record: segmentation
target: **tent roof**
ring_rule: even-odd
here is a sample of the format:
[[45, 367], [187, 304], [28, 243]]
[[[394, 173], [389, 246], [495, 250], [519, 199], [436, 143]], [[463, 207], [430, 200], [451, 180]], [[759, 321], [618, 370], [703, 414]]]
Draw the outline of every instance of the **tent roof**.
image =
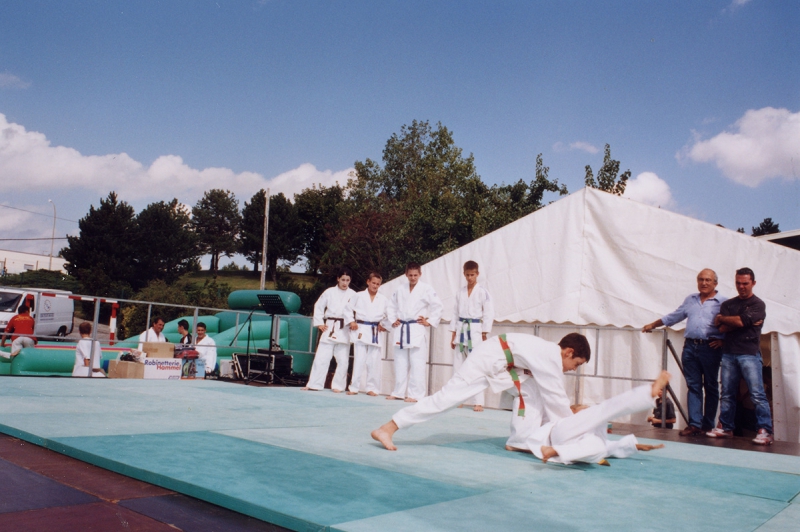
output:
[[[480, 263], [480, 283], [488, 288], [494, 299], [497, 321], [569, 323], [639, 327], [675, 310], [687, 295], [697, 291], [695, 277], [702, 268], [713, 268], [720, 277], [718, 289], [722, 295], [735, 298], [734, 269], [748, 266], [754, 270], [757, 284], [754, 291], [767, 305], [767, 317], [763, 331], [791, 334], [800, 330], [800, 252], [682, 215], [589, 188], [584, 188], [423, 266], [422, 280], [434, 286], [445, 304], [444, 318], [452, 318], [455, 293], [464, 283], [461, 266], [469, 259]], [[404, 278], [400, 277], [385, 284], [380, 291], [389, 295]]]

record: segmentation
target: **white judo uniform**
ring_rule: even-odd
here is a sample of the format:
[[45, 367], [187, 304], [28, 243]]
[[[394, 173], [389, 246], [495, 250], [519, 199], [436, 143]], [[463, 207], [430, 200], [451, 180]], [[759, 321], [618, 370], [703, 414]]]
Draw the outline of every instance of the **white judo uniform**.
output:
[[[570, 404], [564, 386], [561, 350], [558, 345], [527, 334], [512, 333], [505, 336], [519, 375], [522, 396], [526, 406], [524, 416], [518, 416], [519, 396], [515, 400], [508, 445], [523, 448], [528, 436], [548, 421], [560, 419], [572, 415]], [[492, 337], [475, 348], [459, 369], [441, 390], [398, 412], [392, 418], [396, 425], [401, 429], [426, 421], [459, 404], [488, 388], [498, 392], [513, 388], [514, 384], [507, 368], [507, 360], [498, 337]]]
[[[450, 325], [450, 331], [455, 332], [455, 349], [453, 355], [453, 367], [454, 373], [459, 369], [470, 352], [482, 342], [482, 333], [490, 334], [494, 318], [494, 311], [493, 302], [487, 290], [479, 284], [475, 284], [470, 295], [467, 286], [461, 287], [456, 295], [455, 306]], [[473, 397], [473, 405], [484, 406], [484, 391]]]
[[195, 349], [198, 353], [198, 361], [202, 361], [202, 364], [197, 364], [203, 366], [203, 374], [200, 373], [200, 368], [197, 369], [197, 376], [202, 377], [213, 372], [216, 369], [217, 355], [216, 341], [207, 335], [202, 340], [198, 339], [195, 339]]
[[[387, 319], [387, 312], [390, 300], [383, 295], [377, 292], [372, 300], [368, 290], [364, 290], [352, 296], [346, 307], [345, 313], [348, 318], [346, 322], [347, 327], [354, 322], [358, 324], [358, 329], [350, 332], [350, 339], [354, 347], [354, 360], [351, 381], [348, 391], [356, 393], [360, 391], [372, 392], [376, 394], [380, 393], [381, 375], [381, 349], [383, 345], [385, 335], [377, 329], [379, 323], [388, 329], [390, 325]], [[361, 387], [364, 376], [366, 376], [366, 388]]]
[[101, 347], [99, 341], [93, 341], [89, 338], [83, 338], [76, 344], [76, 353], [74, 365], [72, 373], [72, 377], [105, 377], [105, 373], [90, 370], [85, 361], [91, 361], [94, 354], [94, 361], [92, 364], [92, 369], [101, 369]]
[[432, 328], [437, 327], [442, 315], [443, 306], [433, 287], [419, 280], [412, 291], [407, 281], [403, 281], [393, 294], [388, 312], [389, 323], [401, 320], [400, 326], [394, 328], [394, 355], [395, 385], [391, 395], [400, 398], [422, 399], [426, 394], [426, 364], [428, 357], [428, 344], [425, 337], [426, 327], [415, 322], [420, 316], [424, 316]]
[[553, 447], [558, 454], [549, 461], [567, 464], [580, 461], [594, 463], [607, 457], [626, 458], [636, 453], [637, 439], [632, 435], [628, 435], [617, 441], [608, 441], [607, 435], [607, 422], [622, 416], [651, 409], [655, 403], [651, 385], [643, 385], [621, 394], [567, 417], [547, 423], [532, 432], [523, 448], [528, 450], [541, 459], [542, 455], [541, 449], [543, 445]]
[[345, 309], [351, 298], [357, 295], [355, 291], [349, 288], [342, 290], [337, 286], [326, 289], [314, 305], [313, 320], [313, 327], [327, 326], [327, 330], [321, 332], [319, 342], [307, 385], [308, 389], [323, 390], [331, 359], [336, 359], [336, 369], [331, 385], [332, 389], [342, 391], [346, 390], [349, 361], [350, 343], [349, 329], [345, 323], [352, 320], [352, 314], [348, 317], [345, 313]]

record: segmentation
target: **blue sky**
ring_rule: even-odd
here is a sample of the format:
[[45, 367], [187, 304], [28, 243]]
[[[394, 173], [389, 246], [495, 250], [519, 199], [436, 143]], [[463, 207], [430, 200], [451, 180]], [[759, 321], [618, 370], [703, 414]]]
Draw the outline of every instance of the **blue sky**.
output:
[[[79, 219], [112, 190], [140, 210], [152, 201], [177, 199], [191, 206], [210, 188], [228, 188], [243, 202], [262, 187], [291, 195], [315, 183], [343, 182], [356, 160], [379, 159], [387, 138], [415, 119], [441, 123], [452, 131], [457, 145], [474, 156], [478, 173], [489, 184], [532, 179], [536, 154], [542, 153], [551, 175], [574, 192], [583, 187], [584, 165], [601, 166], [604, 143], [634, 178], [626, 196], [710, 222], [748, 229], [770, 216], [786, 231], [800, 226], [800, 3], [759, 0], [664, 2], [290, 1], [50, 2], [8, 0], [0, 3], [0, 201], [0, 225], [8, 238], [49, 238], [53, 199], [58, 209], [57, 233], [75, 233]], [[48, 253], [50, 241], [0, 241], [0, 248]]]

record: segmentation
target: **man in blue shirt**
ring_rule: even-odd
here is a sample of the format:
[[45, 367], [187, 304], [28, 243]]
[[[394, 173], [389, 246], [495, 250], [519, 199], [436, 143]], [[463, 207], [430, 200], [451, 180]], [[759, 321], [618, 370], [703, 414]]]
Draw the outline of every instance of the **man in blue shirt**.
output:
[[[697, 276], [698, 293], [689, 295], [677, 310], [643, 327], [642, 331], [648, 333], [661, 325], [669, 327], [686, 319], [685, 339], [682, 355], [682, 363], [688, 390], [688, 403], [689, 425], [680, 432], [680, 436], [699, 436], [713, 429], [719, 398], [719, 373], [724, 335], [714, 323], [721, 305], [727, 298], [719, 295], [716, 289], [718, 282], [717, 274], [712, 269], [704, 269]], [[705, 389], [705, 402], [702, 398]]]

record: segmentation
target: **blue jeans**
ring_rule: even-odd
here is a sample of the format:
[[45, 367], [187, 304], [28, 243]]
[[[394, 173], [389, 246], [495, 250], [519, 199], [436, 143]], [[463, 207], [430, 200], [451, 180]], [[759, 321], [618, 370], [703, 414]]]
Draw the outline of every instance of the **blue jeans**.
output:
[[[684, 344], [682, 355], [682, 362], [688, 390], [687, 407], [688, 407], [689, 425], [708, 431], [714, 428], [717, 408], [719, 401], [719, 371], [722, 354], [721, 349], [713, 349], [706, 343], [696, 344], [687, 338]], [[702, 399], [705, 390], [705, 401]]]
[[762, 358], [760, 354], [754, 355], [743, 355], [723, 354], [721, 366], [721, 377], [722, 387], [720, 421], [724, 430], [733, 430], [736, 407], [736, 400], [739, 387], [740, 379], [744, 378], [748, 388], [755, 410], [757, 425], [759, 429], [763, 428], [772, 434], [773, 430], [771, 414], [767, 397], [764, 390], [762, 368]]

